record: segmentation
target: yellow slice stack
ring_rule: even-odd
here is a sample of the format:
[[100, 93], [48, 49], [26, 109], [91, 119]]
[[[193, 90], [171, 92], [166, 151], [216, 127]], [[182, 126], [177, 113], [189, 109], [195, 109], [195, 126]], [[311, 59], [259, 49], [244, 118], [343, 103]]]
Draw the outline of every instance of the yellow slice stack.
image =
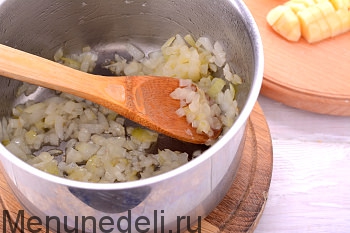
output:
[[289, 0], [289, 1], [270, 10], [266, 17], [267, 22], [276, 32], [289, 41], [297, 41], [302, 37], [310, 43], [314, 43], [350, 31], [350, 0]]

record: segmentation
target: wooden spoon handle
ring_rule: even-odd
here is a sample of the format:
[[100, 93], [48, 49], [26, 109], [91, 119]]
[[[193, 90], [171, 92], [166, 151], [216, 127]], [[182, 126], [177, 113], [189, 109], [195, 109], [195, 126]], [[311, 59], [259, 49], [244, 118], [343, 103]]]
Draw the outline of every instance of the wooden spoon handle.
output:
[[[195, 143], [205, 143], [208, 139], [207, 135], [199, 134], [188, 123], [185, 118], [179, 118], [176, 112], [180, 105], [179, 101], [174, 99], [170, 98], [170, 94], [179, 86], [179, 79], [167, 77], [143, 76], [126, 76], [110, 77], [88, 74], [40, 57], [8, 47], [4, 45], [0, 45], [0, 75], [4, 76], [71, 94], [94, 102], [117, 112], [127, 118], [149, 128], [172, 137], [185, 141]], [[219, 130], [215, 137], [219, 135]]]
[[22, 81], [30, 83], [75, 95], [83, 98], [90, 99], [94, 96], [99, 97], [103, 96], [107, 93], [113, 93], [113, 98], [123, 106], [125, 103], [125, 77], [113, 78], [113, 84], [110, 83], [111, 78], [107, 77], [88, 74], [37, 56], [0, 44], [0, 75], [13, 78]]

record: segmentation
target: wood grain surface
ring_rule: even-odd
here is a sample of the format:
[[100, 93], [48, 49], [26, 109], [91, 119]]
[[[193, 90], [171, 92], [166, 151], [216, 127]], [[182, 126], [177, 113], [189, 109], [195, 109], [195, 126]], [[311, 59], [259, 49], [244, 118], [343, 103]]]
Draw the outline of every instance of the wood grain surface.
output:
[[269, 10], [278, 5], [282, 4], [288, 0], [268, 0], [264, 1], [248, 0], [244, 0], [252, 14], [258, 26], [261, 35], [264, 48], [265, 64], [264, 78], [261, 93], [266, 96], [290, 106], [317, 113], [344, 116], [350, 116], [350, 32], [344, 34], [315, 44], [309, 44], [303, 38], [298, 42], [288, 42], [273, 31], [266, 21], [266, 16]]
[[[205, 220], [201, 224], [201, 232], [206, 233], [220, 232], [224, 233], [249, 233], [253, 232], [260, 219], [266, 203], [271, 180], [273, 163], [272, 146], [270, 132], [260, 105], [257, 103], [248, 121], [245, 136], [244, 152], [238, 169], [237, 176], [227, 194], [223, 200]], [[23, 209], [14, 196], [0, 171], [0, 208], [8, 210], [12, 218], [16, 217], [18, 210]], [[3, 229], [3, 215], [0, 219], [0, 229]], [[23, 218], [27, 219], [30, 217], [26, 211]], [[24, 233], [29, 233], [28, 229], [24, 229]]]

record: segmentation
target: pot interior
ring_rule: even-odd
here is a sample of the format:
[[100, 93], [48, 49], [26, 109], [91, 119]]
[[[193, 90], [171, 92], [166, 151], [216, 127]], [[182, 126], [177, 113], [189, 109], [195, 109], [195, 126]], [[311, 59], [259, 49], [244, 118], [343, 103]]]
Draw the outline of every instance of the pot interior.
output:
[[[97, 1], [91, 0], [77, 1], [59, 0], [53, 1], [38, 0], [34, 1], [3, 1], [0, 10], [0, 43], [52, 60], [55, 52], [62, 46], [69, 53], [79, 53], [84, 46], [89, 46], [100, 54], [99, 63], [103, 63], [104, 59], [113, 58], [115, 52], [121, 54], [125, 53], [125, 44], [130, 43], [142, 49], [146, 54], [159, 48], [167, 39], [176, 34], [184, 35], [190, 34], [195, 38], [202, 36], [208, 37], [213, 41], [220, 41], [224, 47], [227, 54], [227, 60], [234, 72], [238, 74], [244, 79], [244, 83], [238, 87], [237, 94], [238, 108], [242, 109], [246, 103], [255, 73], [254, 46], [249, 35], [249, 25], [245, 20], [245, 14], [242, 18], [239, 6], [233, 7], [235, 1], [208, 1], [202, 2], [181, 0], [177, 1], [148, 0], [142, 1], [126, 1], [107, 0]], [[0, 86], [1, 90], [0, 101], [4, 104], [0, 106], [0, 116], [10, 115], [12, 106], [30, 99], [37, 100], [45, 99], [53, 93], [40, 89], [30, 96], [17, 97], [15, 93], [21, 83], [0, 76]], [[190, 154], [194, 151], [200, 149], [205, 151], [206, 147], [181, 142], [161, 135], [157, 148], [179, 149]], [[110, 75], [101, 69], [96, 69], [93, 73]]]

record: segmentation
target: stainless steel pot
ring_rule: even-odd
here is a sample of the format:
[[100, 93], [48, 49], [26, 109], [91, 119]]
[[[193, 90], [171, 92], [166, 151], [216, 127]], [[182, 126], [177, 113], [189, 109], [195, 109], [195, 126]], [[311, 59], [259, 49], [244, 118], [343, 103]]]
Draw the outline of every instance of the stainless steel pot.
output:
[[[148, 51], [158, 48], [166, 39], [176, 34], [191, 34], [195, 37], [206, 36], [214, 41], [219, 40], [225, 48], [230, 65], [244, 80], [238, 91], [240, 114], [232, 128], [215, 144], [198, 157], [181, 167], [170, 172], [148, 179], [125, 183], [105, 184], [84, 183], [56, 177], [37, 170], [19, 159], [0, 145], [0, 157], [4, 173], [15, 195], [29, 213], [48, 223], [52, 229], [64, 231], [65, 227], [95, 232], [111, 229], [122, 232], [138, 232], [149, 229], [149, 232], [166, 232], [186, 229], [188, 220], [191, 224], [201, 220], [215, 208], [225, 195], [235, 175], [242, 151], [246, 121], [257, 99], [262, 80], [263, 70], [263, 53], [261, 41], [256, 24], [243, 2], [239, 0], [165, 0], [85, 0], [79, 1], [57, 0], [30, 0], [26, 1], [14, 0], [2, 0], [0, 4], [0, 42], [7, 45], [50, 59], [56, 50], [63, 45], [72, 52], [78, 52], [84, 46], [89, 45], [107, 55], [121, 48], [123, 43], [131, 42]], [[0, 112], [1, 116], [10, 114], [12, 105], [24, 100], [16, 98], [14, 94], [19, 82], [0, 77]], [[45, 98], [45, 93], [36, 93], [35, 99]], [[84, 217], [93, 216], [96, 222], [88, 218], [84, 221]]]

